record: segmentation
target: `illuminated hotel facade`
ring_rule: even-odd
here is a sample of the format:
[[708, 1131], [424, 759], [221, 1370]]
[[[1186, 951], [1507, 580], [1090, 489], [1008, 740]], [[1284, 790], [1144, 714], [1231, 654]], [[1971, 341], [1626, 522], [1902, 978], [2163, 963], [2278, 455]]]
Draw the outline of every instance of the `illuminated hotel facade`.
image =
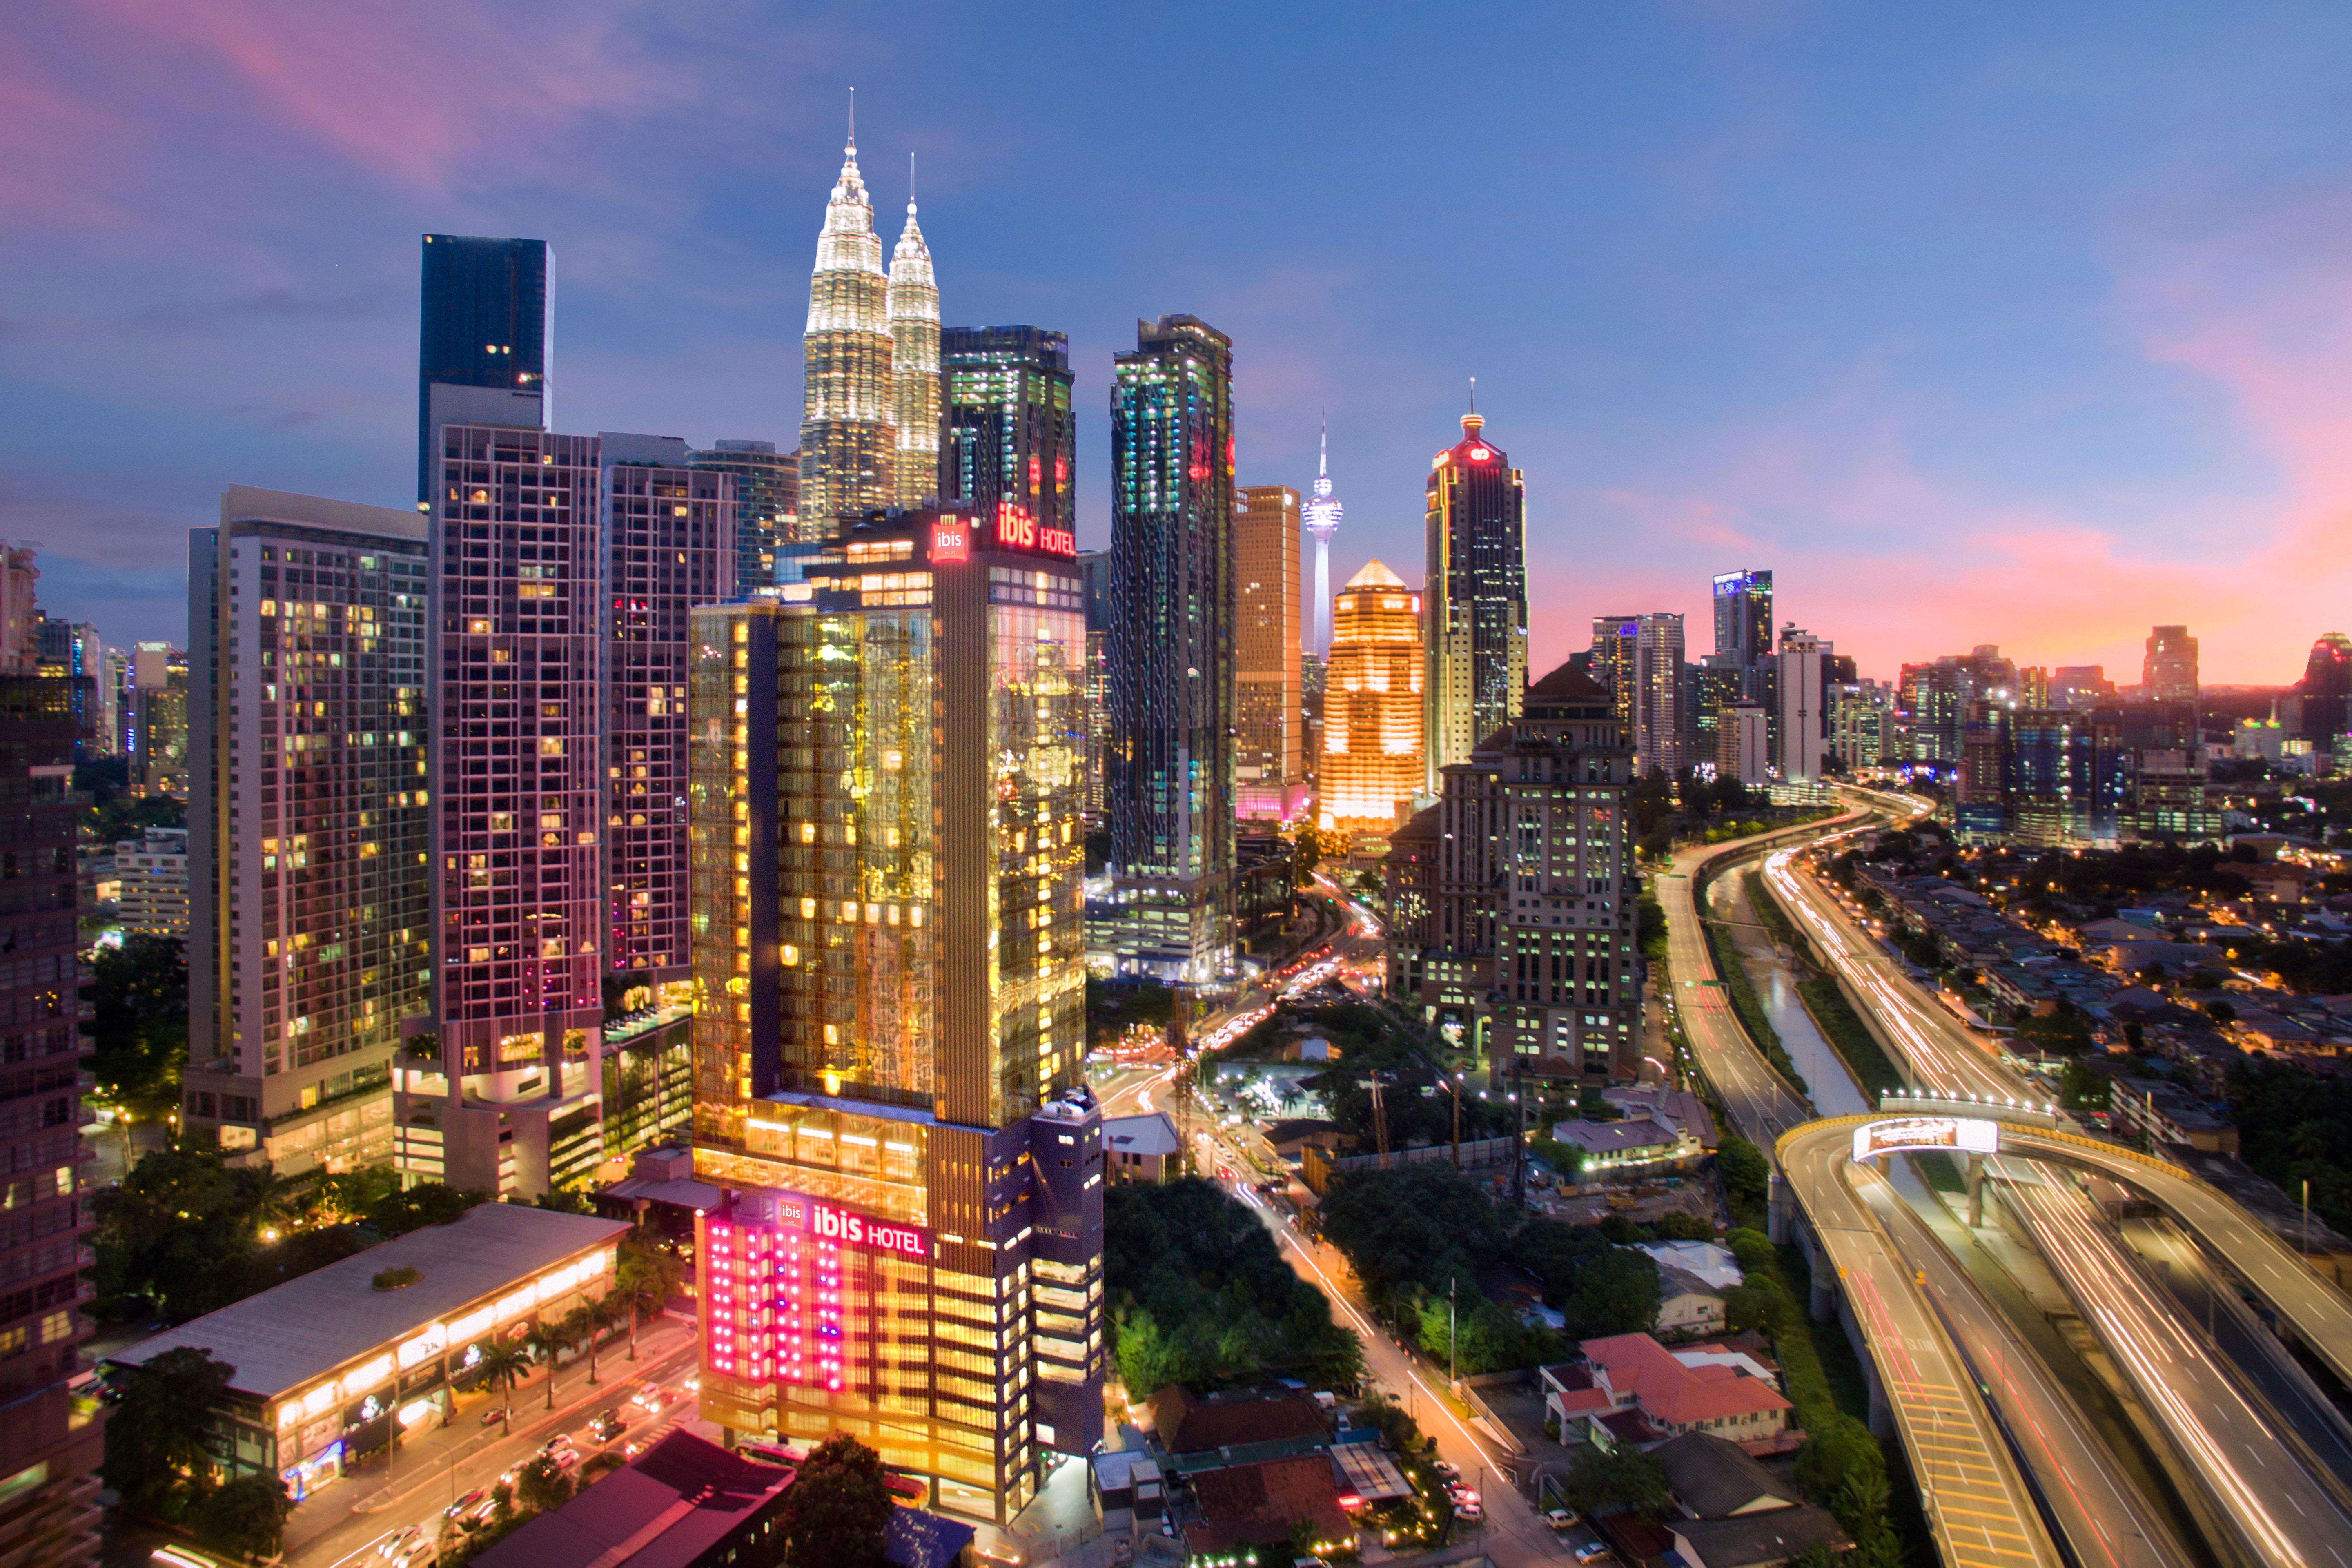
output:
[[1324, 828], [1381, 838], [1397, 825], [1400, 808], [1423, 784], [1421, 597], [1377, 559], [1356, 574], [1336, 597], [1323, 710], [1324, 726], [1318, 825]]
[[702, 1412], [735, 1432], [805, 1445], [845, 1430], [929, 1486], [936, 1505], [1003, 1521], [1034, 1496], [1042, 1455], [1090, 1453], [1102, 1430], [1102, 1163], [1099, 1112], [1083, 1085], [1083, 612], [1073, 535], [1017, 518], [978, 524], [957, 511], [874, 511], [774, 598], [698, 608], [690, 693], [696, 1173], [737, 1195], [701, 1222]]
[[1519, 713], [1528, 680], [1527, 605], [1525, 574], [1525, 487], [1522, 474], [1483, 435], [1484, 418], [1474, 412], [1462, 416], [1463, 440], [1435, 456], [1426, 487], [1426, 630], [1423, 730], [1425, 792], [1441, 794], [1443, 769], [1467, 760], [1473, 748]]

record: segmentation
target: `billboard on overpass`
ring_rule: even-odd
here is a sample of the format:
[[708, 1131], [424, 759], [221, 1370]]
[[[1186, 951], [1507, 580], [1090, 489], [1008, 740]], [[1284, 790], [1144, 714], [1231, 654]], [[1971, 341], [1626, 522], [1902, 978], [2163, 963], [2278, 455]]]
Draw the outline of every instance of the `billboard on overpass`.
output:
[[1919, 1116], [1874, 1121], [1854, 1129], [1852, 1158], [1858, 1162], [1891, 1152], [1944, 1149], [1979, 1153], [1998, 1153], [2000, 1124], [1990, 1120], [1937, 1116]]

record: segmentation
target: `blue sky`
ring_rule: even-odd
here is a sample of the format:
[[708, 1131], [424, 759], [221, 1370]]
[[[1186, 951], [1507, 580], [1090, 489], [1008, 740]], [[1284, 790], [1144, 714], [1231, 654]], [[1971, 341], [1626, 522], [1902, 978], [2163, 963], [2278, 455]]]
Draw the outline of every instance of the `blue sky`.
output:
[[0, 127], [0, 532], [43, 544], [43, 604], [122, 640], [182, 635], [184, 535], [233, 481], [401, 505], [413, 490], [416, 236], [426, 230], [546, 237], [556, 252], [555, 421], [561, 428], [795, 439], [805, 279], [854, 84], [864, 166], [891, 233], [910, 151], [950, 322], [1033, 322], [1068, 331], [1080, 379], [1082, 540], [1107, 540], [1107, 374], [1139, 316], [1190, 310], [1235, 338], [1241, 479], [1305, 485], [1324, 407], [1347, 520], [1336, 577], [1373, 555], [1418, 576], [1422, 482], [1476, 376], [1489, 435], [1527, 471], [1537, 664], [1580, 647], [1593, 615], [1684, 609], [1699, 652], [1711, 573], [1774, 567], [1784, 615], [1860, 655], [1866, 674], [1988, 641], [2035, 663], [2100, 661], [2131, 679], [2150, 623], [2185, 620], [2204, 641], [2209, 680], [2287, 681], [2317, 633], [2344, 627], [2352, 569], [2352, 234], [2346, 78], [2352, 15], [2340, 6], [1700, 5], [1335, 5], [357, 4], [90, 0], [16, 12], [5, 26]]

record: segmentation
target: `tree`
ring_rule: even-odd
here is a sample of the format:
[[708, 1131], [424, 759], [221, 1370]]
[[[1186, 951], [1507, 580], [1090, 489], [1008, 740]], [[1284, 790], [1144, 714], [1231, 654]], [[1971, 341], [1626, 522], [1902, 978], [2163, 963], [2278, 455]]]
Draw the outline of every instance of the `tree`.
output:
[[92, 1070], [103, 1097], [144, 1120], [158, 1120], [180, 1106], [180, 1065], [184, 1061], [188, 1034], [188, 974], [184, 944], [177, 937], [139, 931], [127, 936], [121, 948], [100, 948], [92, 962], [92, 982], [85, 994], [93, 1005], [91, 1030]]
[[284, 1527], [295, 1506], [286, 1482], [276, 1475], [241, 1475], [219, 1486], [197, 1500], [192, 1510], [192, 1521], [200, 1540], [212, 1547], [245, 1557], [261, 1557], [277, 1552], [281, 1545]]
[[175, 1515], [209, 1484], [210, 1458], [204, 1441], [214, 1411], [224, 1404], [234, 1366], [215, 1360], [204, 1348], [183, 1348], [167, 1351], [131, 1372], [123, 1386], [123, 1397], [107, 1422], [101, 1476], [131, 1511], [161, 1518]]
[[522, 1335], [522, 1342], [532, 1356], [546, 1364], [546, 1410], [553, 1409], [553, 1385], [558, 1357], [562, 1351], [572, 1347], [575, 1342], [570, 1323], [563, 1321], [538, 1321], [531, 1324]]
[[550, 1457], [542, 1456], [523, 1465], [516, 1476], [515, 1498], [524, 1510], [532, 1513], [545, 1512], [561, 1506], [573, 1496], [574, 1484], [572, 1477]]
[[1761, 1205], [1768, 1200], [1769, 1192], [1769, 1166], [1761, 1152], [1748, 1140], [1727, 1133], [1721, 1138], [1716, 1160], [1732, 1205]]
[[648, 1227], [640, 1226], [627, 1233], [621, 1242], [614, 1292], [626, 1314], [629, 1331], [628, 1360], [635, 1362], [639, 1320], [659, 1314], [677, 1290], [683, 1273], [683, 1264]]
[[597, 1357], [598, 1339], [619, 1324], [623, 1315], [621, 1306], [608, 1295], [586, 1301], [566, 1315], [565, 1327], [576, 1343], [584, 1343], [590, 1362], [589, 1386], [598, 1384]]
[[799, 1467], [797, 1479], [784, 1499], [779, 1517], [794, 1568], [879, 1568], [884, 1560], [884, 1538], [893, 1505], [877, 1453], [845, 1434], [837, 1434], [815, 1448]]
[[1607, 1450], [1591, 1445], [1580, 1449], [1570, 1468], [1562, 1490], [1571, 1506], [1585, 1513], [1627, 1511], [1653, 1517], [1662, 1514], [1671, 1503], [1671, 1493], [1663, 1467], [1651, 1456], [1627, 1446]]
[[512, 1339], [497, 1339], [485, 1346], [476, 1370], [485, 1388], [499, 1391], [509, 1401], [515, 1386], [527, 1373], [531, 1363], [530, 1352]]

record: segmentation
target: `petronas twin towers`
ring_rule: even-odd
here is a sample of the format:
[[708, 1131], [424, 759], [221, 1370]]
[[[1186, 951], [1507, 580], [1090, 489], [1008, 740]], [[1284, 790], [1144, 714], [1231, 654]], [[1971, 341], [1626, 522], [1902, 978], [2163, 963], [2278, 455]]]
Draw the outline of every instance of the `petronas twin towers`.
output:
[[919, 226], [910, 190], [906, 224], [886, 272], [871, 204], [857, 163], [853, 119], [844, 165], [830, 195], [812, 279], [804, 342], [805, 387], [801, 444], [799, 512], [803, 538], [825, 538], [838, 515], [891, 506], [917, 506], [937, 494], [940, 413], [939, 296], [929, 253]]

